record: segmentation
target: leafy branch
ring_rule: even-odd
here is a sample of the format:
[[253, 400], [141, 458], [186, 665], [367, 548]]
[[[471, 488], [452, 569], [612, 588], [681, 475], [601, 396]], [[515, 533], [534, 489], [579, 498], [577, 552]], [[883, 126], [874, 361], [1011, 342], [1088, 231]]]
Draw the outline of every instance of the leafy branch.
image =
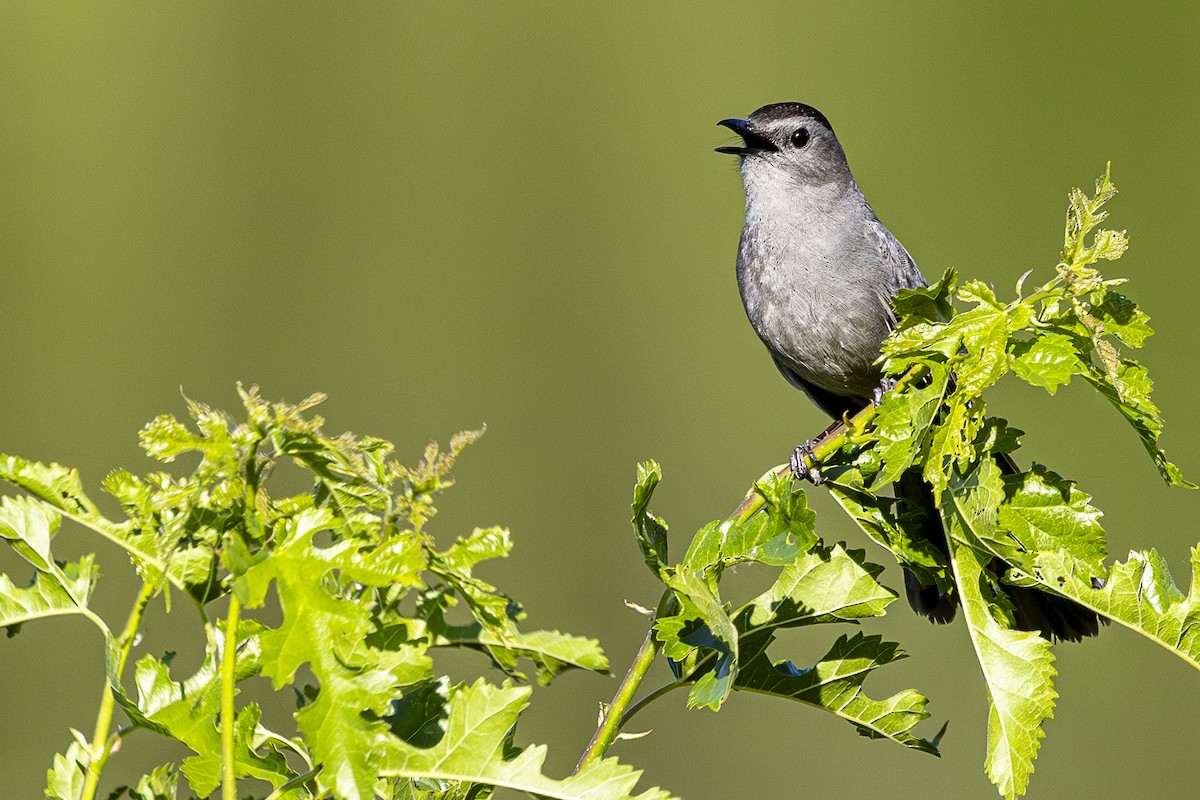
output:
[[[474, 573], [480, 563], [509, 554], [512, 540], [503, 528], [478, 528], [443, 549], [427, 530], [436, 497], [453, 484], [449, 473], [459, 454], [478, 434], [457, 435], [446, 452], [431, 444], [415, 468], [392, 460], [392, 446], [379, 438], [325, 435], [321, 418], [309, 414], [319, 395], [297, 404], [269, 403], [252, 390], [243, 392], [243, 422], [198, 403], [188, 403], [192, 426], [164, 415], [141, 431], [144, 450], [166, 463], [190, 456], [197, 462], [189, 474], [112, 472], [102, 484], [120, 503], [125, 519], [109, 520], [86, 495], [75, 471], [7, 456], [0, 458], [0, 475], [29, 494], [0, 499], [0, 534], [35, 571], [28, 589], [0, 575], [0, 623], [14, 633], [21, 624], [72, 612], [89, 617], [104, 633], [107, 679], [92, 740], [78, 737], [48, 772], [47, 796], [64, 800], [93, 800], [115, 743], [138, 731], [173, 738], [193, 751], [178, 767], [170, 764], [109, 796], [174, 797], [180, 774], [198, 796], [249, 797], [247, 781], [267, 784], [273, 798], [486, 796], [497, 785], [524, 788], [544, 796], [620, 800], [630, 796], [639, 773], [603, 758], [563, 782], [541, 775], [541, 749], [516, 747], [513, 730], [529, 690], [511, 686], [451, 685], [434, 671], [435, 651], [450, 647], [476, 651], [513, 680], [526, 681], [521, 662], [530, 662], [541, 684], [572, 668], [606, 672], [608, 663], [596, 641], [555, 632], [522, 630], [523, 608]], [[87, 605], [97, 576], [92, 555], [66, 565], [53, 558], [52, 542], [65, 516], [122, 545], [144, 582], [126, 626], [117, 637]], [[172, 676], [171, 656], [141, 655], [130, 687], [122, 679], [146, 606], [157, 598], [170, 602], [170, 587], [181, 591], [200, 612], [206, 655], [199, 670], [181, 679]], [[293, 731], [268, 730], [256, 703], [238, 703], [238, 684], [265, 678], [300, 701]], [[269, 493], [270, 478], [279, 459], [293, 460], [312, 475], [312, 492], [278, 498]], [[451, 625], [445, 613], [457, 604], [466, 608], [472, 622]], [[282, 621], [268, 624], [260, 613], [270, 598], [282, 611]], [[129, 723], [112, 734], [113, 714], [119, 710]], [[299, 683], [301, 666], [317, 679], [313, 687]], [[225, 619], [210, 620], [210, 609], [221, 601]], [[653, 789], [637, 796], [646, 800], [669, 797]]]
[[[639, 465], [630, 515], [642, 559], [663, 588], [643, 642], [573, 774], [559, 780], [544, 774], [545, 746], [519, 746], [518, 722], [530, 699], [529, 675], [542, 685], [575, 668], [608, 673], [609, 663], [595, 640], [547, 630], [525, 630], [522, 606], [476, 574], [488, 560], [509, 556], [513, 542], [504, 527], [477, 527], [443, 548], [429, 531], [456, 459], [480, 433], [459, 434], [445, 451], [431, 443], [416, 466], [400, 465], [382, 438], [325, 434], [316, 395], [296, 404], [267, 402], [253, 389], [243, 392], [240, 418], [189, 401], [189, 423], [161, 415], [140, 432], [143, 449], [163, 464], [188, 459], [191, 471], [111, 472], [102, 487], [120, 503], [122, 519], [105, 518], [71, 469], [0, 454], [0, 477], [26, 494], [0, 498], [0, 536], [32, 573], [26, 581], [0, 574], [0, 625], [13, 635], [24, 625], [73, 614], [89, 619], [101, 633], [106, 676], [92, 737], [79, 733], [47, 771], [47, 798], [95, 800], [109, 760], [128, 736], [159, 735], [183, 743], [192, 753], [110, 793], [109, 799], [168, 800], [185, 784], [195, 795], [269, 799], [483, 800], [500, 788], [564, 800], [670, 800], [661, 788], [634, 793], [640, 773], [606, 755], [642, 707], [682, 688], [690, 708], [718, 711], [740, 690], [790, 700], [845, 719], [861, 734], [936, 756], [943, 732], [917, 733], [928, 714], [926, 698], [911, 688], [877, 700], [864, 687], [874, 672], [907, 656], [899, 646], [868, 630], [897, 598], [863, 551], [821, 539], [814, 511], [784, 465], [765, 472], [731, 515], [700, 528], [678, 560], [671, 558], [667, 523], [649, 509], [663, 473], [652, 460]], [[1178, 588], [1156, 550], [1138, 551], [1111, 565], [1098, 510], [1077, 484], [1040, 465], [1016, 469], [1021, 432], [987, 413], [985, 392], [1010, 375], [1053, 394], [1077, 376], [1102, 394], [1131, 427], [1168, 485], [1192, 487], [1159, 446], [1163, 425], [1145, 369], [1125, 354], [1152, 335], [1147, 316], [1095, 267], [1124, 253], [1126, 234], [1099, 228], [1115, 190], [1106, 172], [1093, 195], [1072, 191], [1063, 250], [1047, 281], [1027, 293], [1023, 276], [1011, 300], [950, 270], [933, 286], [902, 293], [894, 303], [899, 324], [883, 345], [881, 366], [897, 383], [879, 402], [845, 418], [813, 447], [827, 488], [855, 524], [927, 587], [961, 605], [989, 701], [987, 775], [1006, 799], [1025, 794], [1055, 698], [1053, 641], [1023, 627], [1014, 591], [1071, 602], [1136, 631], [1200, 670], [1200, 545], [1191, 550], [1192, 580], [1186, 593]], [[92, 554], [64, 563], [52, 553], [64, 519], [123, 548], [143, 585], [119, 634], [89, 606], [99, 572]], [[172, 654], [144, 651], [126, 676], [148, 604], [161, 600], [169, 613], [178, 595], [197, 613], [205, 658], [191, 675], [172, 675]], [[911, 524], [915, 510], [882, 492], [914, 470], [933, 488], [947, 541], [931, 542]], [[268, 729], [258, 704], [238, 701], [242, 683], [265, 680], [299, 704], [286, 730]], [[470, 651], [504, 674], [505, 681], [453, 684], [434, 667], [444, 647]], [[820, 640], [826, 655], [807, 665], [787, 659], [781, 630], [822, 637], [828, 624], [855, 628]], [[736, 606], [720, 594], [724, 574], [745, 563], [767, 578], [756, 597]], [[292, 461], [309, 475], [310, 490], [291, 496], [272, 495], [272, 474], [280, 460]], [[674, 680], [644, 693], [641, 684], [661, 654]], [[450, 621], [456, 606], [468, 621]]]
[[[881, 400], [844, 419], [812, 447], [829, 490], [854, 522], [924, 584], [958, 598], [991, 701], [986, 772], [1005, 798], [1024, 795], [1055, 698], [1052, 641], [1020, 627], [1005, 586], [1026, 587], [1071, 600], [1156, 642], [1194, 666], [1200, 665], [1200, 547], [1193, 548], [1191, 592], [1179, 591], [1156, 550], [1137, 552], [1110, 567], [1099, 512], [1076, 484], [1039, 465], [1005, 475], [998, 466], [1019, 449], [1021, 432], [986, 414], [985, 391], [1010, 374], [1053, 394], [1077, 375], [1100, 392], [1133, 428], [1166, 483], [1194, 489], [1158, 445], [1163, 425], [1145, 369], [1122, 351], [1141, 346], [1152, 333], [1147, 316], [1093, 265], [1121, 257], [1128, 244], [1124, 231], [1098, 229], [1116, 190], [1106, 172], [1093, 195], [1071, 192], [1063, 251], [1050, 279], [1029, 293], [1022, 291], [1029, 272], [1018, 282], [1015, 300], [1003, 301], [979, 280], [960, 285], [953, 270], [932, 286], [902, 293], [894, 305], [900, 322], [883, 346], [882, 367], [897, 383]], [[699, 531], [682, 563], [668, 567], [665, 524], [646, 507], [660, 476], [657, 464], [640, 466], [634, 504], [634, 529], [646, 563], [666, 585], [673, 605], [661, 604], [653, 627], [678, 679], [625, 707], [626, 685], [603, 721], [615, 729], [654, 698], [680, 686], [691, 686], [688, 705], [718, 709], [734, 690], [766, 691], [800, 699], [847, 717], [864, 732], [934, 753], [940, 735], [927, 740], [912, 736], [909, 729], [925, 715], [923, 697], [907, 692], [883, 703], [867, 700], [856, 683], [852, 703], [806, 693], [805, 679], [817, 674], [839, 675], [849, 643], [869, 649], [868, 670], [888, 662], [895, 647], [865, 636], [839, 639], [825, 661], [805, 671], [762, 655], [773, 628], [831, 620], [811, 595], [793, 594], [787, 580], [805, 557], [846, 576], [856, 567], [870, 580], [879, 572], [856, 554], [819, 544], [802, 493], [788, 488], [789, 466], [776, 466], [760, 478], [731, 517]], [[934, 488], [948, 540], [944, 548], [913, 533], [906, 521], [913, 510], [881, 492], [912, 468]], [[718, 586], [723, 569], [746, 560], [785, 567], [779, 581], [765, 595], [734, 611], [720, 599]], [[894, 596], [880, 585], [872, 605], [858, 606], [864, 617], [881, 613]], [[828, 600], [848, 585], [825, 575], [817, 584]], [[904, 710], [904, 714], [878, 716], [881, 707]]]
[[[1196, 667], [1200, 662], [1200, 570], [1194, 549], [1192, 591], [1186, 595], [1177, 588], [1157, 551], [1134, 552], [1127, 561], [1106, 567], [1107, 549], [1099, 512], [1076, 484], [1039, 465], [1004, 475], [998, 466], [1019, 449], [1021, 432], [986, 414], [984, 391], [1009, 374], [1053, 394], [1077, 375], [1102, 394], [1132, 427], [1166, 484], [1194, 489], [1158, 444], [1164, 425], [1145, 369], [1123, 352], [1143, 345], [1152, 332], [1147, 315], [1117, 289], [1125, 280], [1105, 278], [1093, 265], [1120, 257], [1129, 245], [1124, 231], [1096, 229], [1107, 218], [1103, 206], [1117, 193], [1107, 171], [1091, 197], [1078, 190], [1071, 192], [1064, 246], [1052, 277], [1028, 294], [1022, 277], [1013, 300], [1001, 301], [990, 287], [976, 280], [959, 285], [953, 270], [931, 287], [902, 293], [895, 304], [900, 324], [882, 347], [884, 372], [900, 377], [901, 387], [845, 424], [845, 430], [818, 448], [832, 493], [860, 528], [928, 584], [959, 595], [991, 700], [987, 772], [1004, 797], [1023, 795], [1054, 698], [1051, 641], [1018, 629], [1004, 586], [1027, 586], [1070, 600], [1135, 630]], [[877, 492], [910, 468], [917, 468], [935, 491], [950, 540], [950, 559], [906, 534], [903, 508]], [[954, 301], [970, 304], [959, 311]]]

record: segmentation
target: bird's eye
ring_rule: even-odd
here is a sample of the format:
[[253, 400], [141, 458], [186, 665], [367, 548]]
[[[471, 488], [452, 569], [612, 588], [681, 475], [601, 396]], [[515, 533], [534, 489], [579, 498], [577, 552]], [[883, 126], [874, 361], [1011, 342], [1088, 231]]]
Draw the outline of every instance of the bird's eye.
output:
[[798, 149], [806, 146], [810, 140], [810, 134], [807, 128], [801, 127], [792, 133], [790, 140], [792, 145]]

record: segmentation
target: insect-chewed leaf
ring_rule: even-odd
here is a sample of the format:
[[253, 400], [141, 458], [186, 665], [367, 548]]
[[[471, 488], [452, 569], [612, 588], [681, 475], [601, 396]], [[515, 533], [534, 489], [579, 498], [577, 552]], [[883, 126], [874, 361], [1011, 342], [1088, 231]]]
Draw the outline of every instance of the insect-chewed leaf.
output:
[[1200, 670], [1200, 547], [1194, 547], [1190, 555], [1192, 578], [1187, 595], [1176, 586], [1161, 555], [1156, 550], [1131, 552], [1127, 560], [1114, 564], [1104, 577], [1102, 588], [1094, 588], [1102, 582], [1089, 580], [1074, 559], [1067, 552], [1041, 552], [1021, 566], [1040, 582], [1109, 618], [1134, 630], [1155, 641]]
[[639, 773], [611, 758], [597, 761], [564, 780], [554, 780], [541, 773], [547, 749], [543, 746], [530, 746], [514, 754], [509, 737], [527, 703], [530, 689], [491, 686], [481, 680], [469, 686], [452, 687], [446, 708], [444, 728], [447, 733], [430, 746], [422, 747], [389, 735], [386, 749], [379, 763], [379, 774], [412, 779], [430, 779], [481, 784], [559, 800], [671, 800], [668, 792], [652, 788], [635, 796], [631, 794], [639, 778]]
[[0, 455], [0, 478], [21, 488], [52, 506], [73, 516], [91, 517], [99, 514], [95, 506], [85, 494], [77, 471], [54, 464], [47, 465], [10, 455]]
[[0, 627], [17, 626], [29, 621], [59, 615], [80, 613], [86, 608], [97, 578], [92, 555], [87, 555], [78, 561], [56, 566], [53, 572], [36, 572], [32, 584], [27, 587], [16, 587], [7, 575], [0, 574]]

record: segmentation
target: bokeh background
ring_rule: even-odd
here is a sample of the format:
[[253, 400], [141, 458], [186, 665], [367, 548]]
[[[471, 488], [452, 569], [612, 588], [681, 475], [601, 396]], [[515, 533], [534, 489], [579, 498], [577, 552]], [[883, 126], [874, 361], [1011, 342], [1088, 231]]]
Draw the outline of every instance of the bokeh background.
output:
[[[1091, 184], [1110, 158], [1120, 191], [1111, 222], [1130, 231], [1133, 249], [1115, 268], [1159, 329], [1144, 353], [1168, 421], [1167, 450], [1194, 480], [1200, 473], [1196, 409], [1197, 190], [1200, 185], [1200, 6], [1135, 4], [768, 3], [104, 4], [5, 3], [0, 10], [0, 367], [0, 450], [78, 466], [93, 494], [109, 468], [149, 469], [135, 442], [139, 426], [191, 398], [235, 409], [237, 380], [291, 401], [324, 390], [330, 428], [385, 436], [412, 462], [427, 440], [486, 423], [489, 433], [466, 454], [434, 528], [447, 537], [485, 523], [512, 526], [517, 552], [484, 574], [527, 604], [531, 624], [598, 636], [622, 671], [645, 628], [623, 600], [652, 605], [658, 594], [634, 547], [626, 517], [635, 462], [654, 456], [667, 474], [654, 507], [670, 521], [678, 549], [700, 524], [729, 512], [750, 482], [826, 421], [780, 379], [743, 317], [732, 271], [743, 201], [734, 161], [711, 151], [731, 138], [713, 122], [780, 100], [806, 100], [832, 118], [867, 196], [930, 277], [952, 265], [1007, 292], [1025, 270], [1048, 276], [1060, 246], [1066, 191]], [[867, 683], [874, 697], [912, 686], [931, 696], [935, 725], [952, 720], [940, 760], [859, 738], [848, 724], [802, 706], [737, 695], [720, 714], [684, 711], [682, 693], [659, 702], [636, 721], [654, 733], [614, 751], [684, 798], [861, 796], [935, 798], [994, 796], [983, 774], [986, 701], [962, 623], [935, 630], [898, 605], [872, 628], [900, 642], [913, 656]], [[1096, 642], [1057, 648], [1060, 699], [1033, 776], [1032, 798], [1187, 796], [1193, 789], [1200, 682], [1183, 663], [1124, 629], [1108, 629]], [[1022, 453], [1080, 481], [1104, 511], [1114, 554], [1157, 545], [1185, 584], [1200, 494], [1166, 490], [1122, 420], [1081, 386], [1054, 397], [1007, 383], [990, 406], [1028, 432]], [[90, 731], [101, 681], [100, 642], [82, 619], [37, 623], [0, 646], [0, 794], [38, 798], [52, 754], [69, 744], [68, 726]], [[576, 673], [537, 693], [520, 739], [552, 743], [547, 769], [561, 777], [571, 768], [616, 680]], [[64, 556], [95, 550], [107, 575], [96, 602], [102, 613], [120, 618], [133, 595], [129, 567], [119, 552], [71, 527], [57, 541]], [[155, 613], [135, 654], [189, 646], [193, 617]], [[112, 760], [110, 789], [170, 750], [140, 733]], [[870, 547], [816, 490], [823, 535]], [[786, 640], [797, 658], [819, 654], [837, 632], [823, 628]], [[747, 593], [765, 576], [737, 575]]]

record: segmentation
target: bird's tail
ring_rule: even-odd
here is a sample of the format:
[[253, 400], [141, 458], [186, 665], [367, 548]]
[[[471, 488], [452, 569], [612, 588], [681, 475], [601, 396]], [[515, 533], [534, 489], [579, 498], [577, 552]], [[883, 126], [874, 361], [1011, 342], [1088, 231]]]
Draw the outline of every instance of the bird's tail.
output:
[[[1087, 636], [1095, 636], [1099, 630], [1100, 620], [1095, 612], [1065, 598], [1051, 594], [1034, 587], [1013, 586], [998, 582], [1014, 608], [1014, 620], [1018, 629], [1038, 632], [1049, 640], [1078, 641]], [[948, 556], [948, 544], [939, 513], [934, 504], [931, 488], [922, 478], [919, 470], [908, 470], [894, 486], [897, 498], [905, 505], [901, 517], [912, 535], [924, 537]], [[905, 570], [906, 595], [913, 609], [936, 623], [947, 623], [954, 618], [958, 602], [953, 589], [942, 594], [936, 586], [925, 586], [911, 571]], [[1018, 474], [1019, 470], [1008, 454], [996, 454], [996, 460], [1003, 474]], [[987, 567], [998, 579], [1008, 567], [1002, 560], [994, 559]]]

